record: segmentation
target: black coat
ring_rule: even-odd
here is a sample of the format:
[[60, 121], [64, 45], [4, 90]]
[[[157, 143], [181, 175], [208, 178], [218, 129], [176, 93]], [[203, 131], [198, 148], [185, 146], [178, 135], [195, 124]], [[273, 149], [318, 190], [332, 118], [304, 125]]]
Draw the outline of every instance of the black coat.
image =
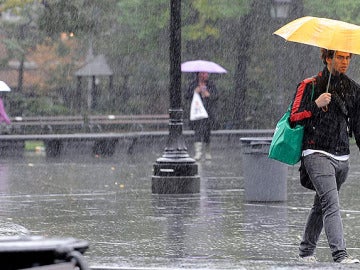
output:
[[[211, 122], [211, 128], [216, 130], [218, 125], [216, 120], [217, 116], [217, 101], [219, 97], [217, 89], [215, 85], [210, 79], [207, 83], [207, 90], [209, 91], [210, 95], [209, 97], [203, 97], [200, 95], [201, 98], [205, 108], [209, 116], [208, 120]], [[184, 95], [184, 97], [188, 104], [187, 103], [187, 107], [189, 113], [190, 106], [194, 93], [195, 89], [198, 85], [198, 81], [194, 79], [190, 84], [187, 90]]]
[[[306, 85], [305, 88], [298, 87], [294, 100], [296, 109], [293, 108], [291, 118], [296, 123], [305, 124], [303, 144], [303, 149], [309, 149], [322, 150], [335, 155], [345, 155], [349, 154], [349, 136], [354, 133], [357, 145], [360, 147], [360, 88], [358, 84], [345, 75], [335, 76], [331, 77], [329, 91], [332, 95], [331, 101], [327, 107], [327, 111], [317, 107], [315, 101], [326, 89], [329, 77], [329, 71], [325, 66], [324, 70], [315, 77], [314, 90], [311, 82]], [[311, 100], [312, 91], [313, 95]]]

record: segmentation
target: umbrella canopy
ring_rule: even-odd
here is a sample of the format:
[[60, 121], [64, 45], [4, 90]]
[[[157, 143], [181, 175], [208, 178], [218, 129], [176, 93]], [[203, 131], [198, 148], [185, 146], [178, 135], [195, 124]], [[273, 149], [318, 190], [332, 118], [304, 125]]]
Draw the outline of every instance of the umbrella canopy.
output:
[[0, 82], [0, 92], [7, 92], [11, 91], [11, 90], [7, 84], [5, 82], [1, 81]]
[[196, 60], [192, 61], [188, 61], [181, 64], [181, 71], [184, 72], [199, 72], [218, 73], [227, 73], [227, 72], [224, 68], [219, 65], [215, 63], [210, 61], [200, 60]]
[[280, 36], [286, 40], [315, 46], [331, 50], [340, 51], [357, 54], [360, 54], [360, 26], [337, 20], [307, 16], [295, 20], [285, 25], [273, 33]]

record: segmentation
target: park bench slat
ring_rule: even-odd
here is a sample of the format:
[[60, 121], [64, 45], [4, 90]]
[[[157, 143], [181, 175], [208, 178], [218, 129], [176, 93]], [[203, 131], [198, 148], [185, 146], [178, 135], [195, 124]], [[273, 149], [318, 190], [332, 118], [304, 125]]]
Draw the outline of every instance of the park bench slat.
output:
[[12, 133], [16, 134], [18, 133], [25, 134], [37, 132], [39, 133], [76, 132], [81, 132], [86, 128], [91, 131], [108, 131], [120, 129], [125, 130], [157, 130], [166, 128], [169, 120], [169, 114], [147, 114], [145, 115], [92, 115], [88, 116], [85, 123], [84, 117], [79, 115], [73, 116], [38, 116], [12, 117], [11, 120]]

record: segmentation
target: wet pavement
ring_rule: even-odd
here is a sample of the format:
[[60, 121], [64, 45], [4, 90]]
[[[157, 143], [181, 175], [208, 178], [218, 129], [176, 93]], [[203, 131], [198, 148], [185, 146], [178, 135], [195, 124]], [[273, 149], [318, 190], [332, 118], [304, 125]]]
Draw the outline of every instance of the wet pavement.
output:
[[[84, 256], [93, 270], [108, 269], [356, 269], [360, 266], [344, 266], [332, 263], [325, 235], [321, 236], [317, 253], [320, 263], [313, 265], [300, 264], [297, 260], [297, 250], [306, 217], [312, 202], [313, 192], [300, 187], [297, 166], [289, 167], [287, 178], [287, 200], [283, 202], [249, 202], [245, 200], [244, 177], [240, 142], [214, 143], [212, 147], [213, 160], [199, 162], [199, 173], [201, 177], [201, 192], [197, 194], [171, 195], [159, 195], [151, 193], [152, 164], [161, 156], [164, 147], [162, 143], [138, 146], [132, 155], [120, 150], [112, 157], [93, 157], [87, 153], [77, 153], [59, 158], [47, 158], [41, 154], [27, 154], [20, 158], [0, 158], [0, 235], [23, 234], [64, 237], [73, 237], [89, 241], [90, 247]], [[358, 239], [360, 232], [360, 201], [359, 192], [360, 160], [358, 150], [353, 146], [350, 175], [341, 192], [341, 205], [348, 250], [355, 257], [360, 258], [360, 247]], [[258, 169], [262, 170], [260, 162]], [[190, 146], [189, 153], [193, 154]]]

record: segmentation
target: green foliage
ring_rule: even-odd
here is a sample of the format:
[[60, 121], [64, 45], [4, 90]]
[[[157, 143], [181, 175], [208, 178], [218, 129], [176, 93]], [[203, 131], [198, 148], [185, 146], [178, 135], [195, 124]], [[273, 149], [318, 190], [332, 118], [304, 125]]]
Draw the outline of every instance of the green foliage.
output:
[[18, 42], [16, 39], [5, 39], [2, 41], [11, 52], [17, 51], [22, 54], [26, 53], [25, 52], [25, 51], [22, 47]]
[[14, 116], [37, 116], [42, 115], [40, 116], [63, 115], [69, 115], [70, 113], [69, 109], [65, 107], [65, 106], [55, 102], [51, 97], [41, 96], [31, 96], [18, 93], [11, 93], [8, 98], [10, 107], [9, 105], [8, 111], [9, 115]]
[[33, 98], [27, 98], [26, 102], [26, 106], [27, 112], [26, 112], [22, 114], [31, 115], [41, 115], [45, 116], [56, 115], [65, 115], [69, 114], [67, 108], [62, 105], [58, 104], [55, 104], [50, 98], [46, 97], [35, 97]]
[[44, 149], [45, 146], [43, 141], [25, 141], [25, 151], [35, 151], [40, 148]]
[[3, 37], [2, 41], [6, 48], [8, 53], [1, 61], [2, 63], [15, 59], [19, 61], [19, 70], [18, 90], [22, 92], [23, 78], [23, 65], [26, 60], [26, 53], [38, 43], [42, 38], [40, 33], [34, 26], [36, 18], [36, 12], [38, 8], [39, 1], [20, 1], [8, 0], [3, 3], [2, 9], [5, 11], [10, 11], [18, 16], [14, 20], [2, 21]]
[[317, 1], [309, 0], [304, 0], [304, 5], [306, 10], [305, 13], [307, 15], [327, 18], [341, 20], [351, 23], [360, 24], [360, 0], [344, 0], [340, 1], [334, 0], [315, 0]]
[[51, 1], [46, 1], [44, 11], [40, 17], [39, 22], [39, 26], [40, 30], [44, 31], [50, 36], [57, 36], [61, 32], [70, 33], [74, 33], [77, 35], [82, 33], [91, 31], [94, 27], [95, 22], [90, 15], [81, 12], [82, 5], [82, 1], [71, 1], [53, 0]]
[[[40, 2], [40, 0], [36, 1], [32, 0], [2, 0], [0, 1], [1, 7], [1, 9], [4, 10], [12, 9], [17, 8], [22, 8], [29, 4], [31, 4], [35, 2]], [[16, 12], [17, 10], [18, 9], [13, 10]]]
[[[71, 102], [76, 90], [76, 78], [72, 75], [80, 60], [85, 57], [92, 43], [95, 55], [105, 54], [109, 64], [114, 73], [114, 85], [112, 93], [108, 88], [106, 77], [101, 79], [100, 90], [97, 97], [98, 104], [92, 109], [92, 113], [167, 113], [169, 105], [169, 38], [170, 0], [75, 0], [69, 1], [59, 0], [37, 1], [11, 0], [1, 1], [8, 8], [18, 7], [17, 12], [27, 19], [13, 24], [2, 24], [3, 29], [8, 35], [8, 39], [3, 41], [10, 50], [8, 57], [19, 59], [46, 36], [57, 37], [60, 31], [74, 32], [76, 41], [82, 46], [79, 51], [71, 52], [69, 48], [59, 43], [56, 53], [59, 58], [74, 54], [72, 63], [65, 63], [57, 68], [50, 77], [51, 87], [43, 96], [30, 97], [15, 93], [11, 94], [12, 110], [17, 110], [16, 114], [33, 115], [39, 114], [44, 115], [74, 113]], [[225, 67], [229, 73], [222, 75], [211, 75], [220, 91], [219, 118], [222, 127], [231, 127], [234, 121], [237, 90], [246, 92], [244, 105], [246, 124], [242, 127], [255, 128], [272, 128], [278, 117], [278, 113], [285, 108], [293, 93], [298, 82], [305, 76], [313, 75], [319, 66], [318, 50], [305, 45], [293, 45], [271, 34], [288, 21], [303, 15], [311, 15], [339, 19], [360, 25], [360, 0], [345, 0], [341, 1], [329, 0], [302, 0], [292, 1], [301, 10], [304, 3], [304, 14], [298, 13], [284, 20], [271, 18], [269, 13], [271, 1], [251, 0], [181, 0], [182, 55], [182, 61], [197, 59], [211, 60]], [[241, 75], [245, 78], [239, 89], [235, 89], [235, 82]], [[182, 89], [186, 88], [190, 74], [183, 74]], [[33, 13], [29, 8], [31, 3], [37, 3], [38, 9]], [[243, 74], [237, 74], [239, 66], [247, 66]], [[27, 31], [21, 35], [24, 26]], [[301, 63], [307, 67], [301, 69]]]
[[129, 34], [140, 41], [140, 40], [144, 40], [144, 46], [153, 45], [148, 41], [153, 41], [164, 28], [167, 28], [169, 20], [169, 0], [148, 1], [136, 0], [132, 1], [118, 1], [117, 5], [119, 10], [118, 23], [119, 21], [120, 27], [125, 26]]
[[225, 5], [223, 0], [195, 0], [190, 2], [190, 8], [188, 8], [188, 2], [183, 3], [183, 14], [185, 23], [182, 28], [183, 33], [182, 35], [184, 40], [204, 40], [209, 37], [220, 38], [220, 30], [216, 23], [217, 21], [241, 16], [247, 12], [249, 1], [245, 0], [228, 0]]

